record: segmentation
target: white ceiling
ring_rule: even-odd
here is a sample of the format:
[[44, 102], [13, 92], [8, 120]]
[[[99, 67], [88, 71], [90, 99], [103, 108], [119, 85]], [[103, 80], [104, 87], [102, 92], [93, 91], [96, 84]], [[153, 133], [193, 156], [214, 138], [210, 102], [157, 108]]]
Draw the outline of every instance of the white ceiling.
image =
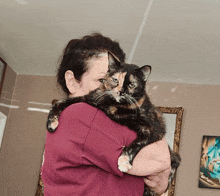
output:
[[101, 0], [0, 0], [0, 55], [18, 74], [37, 75], [54, 75], [58, 64], [58, 60], [64, 47], [70, 39], [79, 38], [87, 34], [94, 32], [100, 32], [104, 35], [119, 41], [127, 56], [127, 61], [140, 65], [150, 64], [153, 68], [150, 80], [155, 81], [197, 84], [211, 84], [220, 85], [220, 0], [120, 0], [113, 0], [109, 1]]

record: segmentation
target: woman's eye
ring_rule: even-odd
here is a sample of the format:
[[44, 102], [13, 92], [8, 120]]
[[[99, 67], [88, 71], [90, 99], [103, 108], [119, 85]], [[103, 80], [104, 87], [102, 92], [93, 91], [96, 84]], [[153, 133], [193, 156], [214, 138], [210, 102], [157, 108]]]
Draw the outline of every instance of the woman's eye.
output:
[[129, 88], [134, 88], [135, 86], [135, 84], [131, 83], [129, 84]]
[[103, 83], [104, 81], [104, 79], [102, 78], [98, 80], [100, 81], [99, 82]]

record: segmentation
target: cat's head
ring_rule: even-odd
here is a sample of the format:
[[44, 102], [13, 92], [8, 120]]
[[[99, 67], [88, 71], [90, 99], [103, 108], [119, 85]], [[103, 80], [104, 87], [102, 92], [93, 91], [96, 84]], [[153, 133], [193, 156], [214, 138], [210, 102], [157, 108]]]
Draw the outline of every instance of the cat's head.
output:
[[121, 63], [115, 56], [110, 53], [109, 54], [109, 70], [103, 82], [103, 86], [102, 87], [108, 94], [112, 96], [113, 100], [114, 98], [116, 102], [123, 104], [131, 104], [138, 101], [143, 98], [142, 97], [146, 95], [145, 86], [146, 88], [146, 82], [151, 72], [151, 66], [147, 65], [140, 67], [137, 66], [132, 64]]

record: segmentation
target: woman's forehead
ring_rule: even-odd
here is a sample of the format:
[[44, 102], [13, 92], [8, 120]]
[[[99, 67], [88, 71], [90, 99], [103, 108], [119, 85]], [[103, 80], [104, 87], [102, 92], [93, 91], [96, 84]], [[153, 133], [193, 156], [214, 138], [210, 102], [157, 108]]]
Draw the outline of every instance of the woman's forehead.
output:
[[88, 61], [88, 72], [90, 72], [96, 75], [106, 74], [108, 70], [108, 54], [106, 53], [101, 53], [102, 55], [97, 58], [98, 57], [94, 58], [93, 58], [89, 60]]

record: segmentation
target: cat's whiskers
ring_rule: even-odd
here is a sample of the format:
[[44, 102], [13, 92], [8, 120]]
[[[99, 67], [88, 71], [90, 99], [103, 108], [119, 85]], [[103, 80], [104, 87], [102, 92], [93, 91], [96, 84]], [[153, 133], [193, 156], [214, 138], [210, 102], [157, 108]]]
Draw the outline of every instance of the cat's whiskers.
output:
[[98, 103], [102, 102], [106, 97], [106, 94], [102, 93], [103, 94], [99, 94], [99, 95], [95, 97], [95, 101]]
[[137, 103], [136, 98], [135, 100], [132, 96], [131, 98], [130, 96], [125, 94], [125, 96], [124, 96], [128, 101], [130, 104], [131, 105], [127, 107], [130, 108], [135, 109], [136, 114], [136, 116], [138, 112], [138, 108], [140, 110], [139, 104]]
[[104, 102], [102, 101], [109, 97], [110, 94], [111, 96], [111, 92], [109, 91], [105, 91], [101, 93], [96, 96], [95, 99], [96, 102], [99, 103]]

